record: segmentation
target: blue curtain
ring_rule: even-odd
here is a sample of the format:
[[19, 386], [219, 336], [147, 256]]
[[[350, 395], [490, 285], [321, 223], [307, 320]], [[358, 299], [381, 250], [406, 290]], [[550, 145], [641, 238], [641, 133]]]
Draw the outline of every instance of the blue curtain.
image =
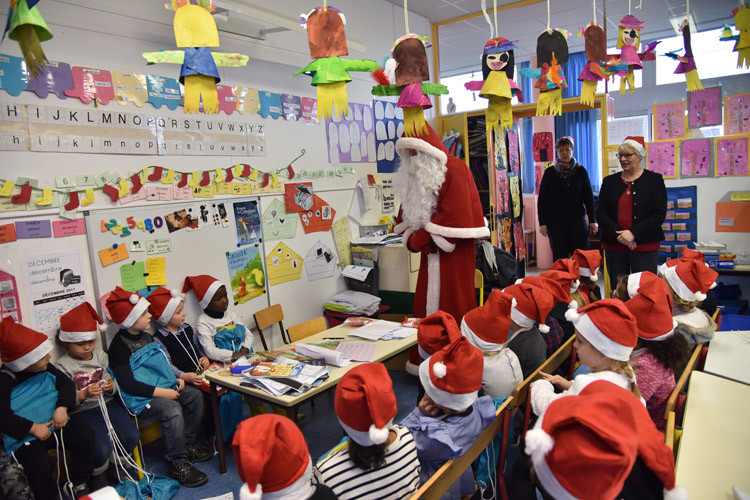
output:
[[521, 131], [523, 158], [521, 178], [522, 178], [522, 189], [524, 194], [533, 194], [535, 189], [535, 170], [534, 166], [532, 145], [533, 141], [533, 126], [531, 118], [525, 118], [521, 120]]
[[577, 79], [587, 62], [585, 52], [577, 52], [569, 54], [569, 58], [567, 62], [561, 65], [567, 82], [567, 88], [562, 89], [562, 97], [565, 98], [580, 96], [582, 88], [582, 83]]
[[[516, 82], [523, 94], [524, 98], [524, 103], [528, 103], [531, 102], [533, 85], [535, 81], [529, 78], [521, 77], [520, 74], [516, 74]], [[529, 61], [525, 61], [520, 64], [520, 69], [527, 68], [531, 67]]]
[[555, 137], [570, 136], [575, 139], [575, 149], [574, 154], [578, 162], [585, 167], [588, 173], [593, 191], [598, 192], [601, 179], [601, 167], [598, 161], [598, 151], [599, 147], [596, 126], [596, 122], [598, 114], [596, 110], [584, 110], [573, 112], [568, 112], [555, 117]]

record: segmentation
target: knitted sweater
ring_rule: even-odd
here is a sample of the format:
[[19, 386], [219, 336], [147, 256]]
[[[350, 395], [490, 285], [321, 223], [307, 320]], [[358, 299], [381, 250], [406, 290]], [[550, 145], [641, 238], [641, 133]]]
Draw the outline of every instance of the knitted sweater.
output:
[[633, 353], [631, 364], [635, 373], [637, 385], [646, 403], [647, 409], [657, 428], [662, 432], [666, 429], [665, 413], [667, 401], [676, 384], [673, 372], [659, 363], [655, 356], [646, 349], [642, 349]]

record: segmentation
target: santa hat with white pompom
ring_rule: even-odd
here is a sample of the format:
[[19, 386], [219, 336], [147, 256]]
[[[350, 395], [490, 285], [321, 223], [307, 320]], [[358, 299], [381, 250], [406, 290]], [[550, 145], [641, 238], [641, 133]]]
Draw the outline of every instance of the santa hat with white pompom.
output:
[[420, 364], [419, 375], [426, 393], [433, 401], [439, 405], [458, 412], [464, 411], [474, 403], [482, 384], [483, 368], [483, 357], [481, 351], [474, 347], [464, 336], [456, 339], [451, 343]]
[[702, 302], [707, 298], [706, 292], [710, 289], [715, 287], [718, 274], [715, 270], [711, 269], [698, 260], [684, 260], [680, 259], [676, 265], [663, 268], [662, 274], [674, 292], [681, 298], [686, 301], [691, 302], [697, 301]]
[[523, 328], [530, 328], [539, 320], [538, 330], [542, 333], [549, 333], [549, 326], [545, 325], [546, 318], [550, 311], [554, 308], [556, 301], [554, 296], [549, 292], [541, 288], [523, 282], [521, 283], [508, 286], [503, 291], [514, 298], [514, 304], [511, 310], [511, 320]]
[[365, 447], [382, 444], [387, 441], [393, 420], [397, 413], [397, 403], [390, 377], [383, 363], [365, 363], [350, 370], [343, 376], [336, 389], [335, 400], [335, 410], [340, 423], [350, 438], [360, 445]]
[[110, 294], [107, 298], [105, 304], [111, 318], [116, 323], [122, 328], [129, 329], [148, 308], [150, 302], [135, 292], [129, 292], [118, 285]]
[[528, 431], [525, 438], [525, 451], [531, 457], [537, 479], [552, 498], [564, 499], [615, 498], [622, 489], [638, 457], [663, 483], [665, 500], [688, 500], [687, 490], [675, 484], [674, 458], [672, 452], [664, 443], [663, 435], [651, 420], [645, 406], [630, 392], [608, 381], [600, 380], [587, 385], [578, 395], [555, 400], [540, 417], [532, 430]]
[[515, 299], [510, 295], [496, 288], [490, 294], [484, 304], [469, 311], [465, 314], [460, 327], [461, 334], [466, 337], [473, 346], [483, 351], [498, 351], [502, 349], [509, 339], [511, 323], [511, 309], [515, 304]]
[[162, 327], [169, 322], [179, 305], [184, 299], [184, 295], [175, 289], [170, 290], [159, 285], [149, 296], [149, 303], [150, 301], [149, 311]]
[[602, 258], [599, 250], [584, 250], [576, 249], [571, 258], [578, 264], [580, 276], [589, 278], [593, 281], [597, 281], [599, 276], [599, 270], [601, 266]]
[[65, 342], [81, 342], [95, 340], [97, 336], [100, 332], [106, 331], [106, 325], [103, 325], [101, 319], [98, 314], [88, 302], [83, 302], [60, 317], [60, 331], [58, 335], [59, 340]]
[[570, 293], [574, 292], [578, 289], [580, 282], [581, 272], [577, 261], [570, 259], [564, 259], [562, 258], [555, 261], [550, 268], [550, 271], [562, 271], [568, 273], [572, 278], [570, 286]]

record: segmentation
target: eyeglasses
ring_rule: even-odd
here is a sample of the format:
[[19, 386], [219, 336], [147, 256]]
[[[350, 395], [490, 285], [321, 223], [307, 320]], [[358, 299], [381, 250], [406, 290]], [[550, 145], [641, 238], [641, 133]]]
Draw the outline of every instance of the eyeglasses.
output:
[[616, 156], [619, 159], [627, 159], [635, 155], [635, 153], [616, 153], [615, 157]]

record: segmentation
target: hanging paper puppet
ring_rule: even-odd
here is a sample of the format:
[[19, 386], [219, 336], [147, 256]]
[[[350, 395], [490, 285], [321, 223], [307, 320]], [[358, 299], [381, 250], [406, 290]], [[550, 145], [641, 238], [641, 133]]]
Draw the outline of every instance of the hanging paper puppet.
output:
[[17, 41], [28, 69], [35, 78], [41, 73], [42, 68], [48, 61], [41, 46], [41, 42], [50, 40], [53, 36], [36, 6], [39, 0], [11, 0], [7, 18], [7, 22], [3, 34], [3, 40], [6, 34], [13, 40]]
[[392, 58], [385, 63], [385, 71], [376, 71], [373, 76], [379, 84], [373, 87], [372, 94], [379, 96], [399, 96], [397, 106], [403, 109], [404, 115], [404, 136], [411, 137], [428, 134], [423, 110], [432, 108], [432, 104], [427, 95], [440, 95], [448, 93], [448, 88], [443, 85], [429, 82], [429, 71], [425, 47], [430, 45], [426, 38], [413, 33], [409, 33], [396, 40], [391, 51]]
[[732, 10], [736, 28], [740, 33], [734, 36], [730, 26], [725, 24], [720, 41], [735, 41], [734, 51], [738, 53], [738, 57], [737, 68], [750, 67], [750, 3], [743, 0], [740, 5]]
[[319, 120], [333, 116], [338, 117], [348, 114], [348, 102], [346, 84], [352, 80], [349, 71], [374, 71], [379, 68], [376, 62], [369, 60], [357, 60], [343, 59], [339, 57], [349, 55], [345, 35], [345, 17], [341, 11], [333, 7], [317, 7], [306, 16], [302, 16], [302, 25], [307, 31], [310, 53], [314, 60], [304, 68], [294, 73], [293, 77], [304, 73], [312, 77], [312, 84], [317, 90], [317, 116]]
[[582, 82], [582, 89], [580, 99], [580, 103], [593, 108], [595, 91], [599, 81], [607, 79], [611, 72], [608, 73], [606, 68], [602, 62], [607, 60], [607, 54], [606, 37], [603, 29], [594, 21], [585, 28], [580, 28], [579, 37], [583, 35], [585, 42], [585, 53], [587, 62], [577, 79]]
[[640, 34], [645, 24], [634, 16], [629, 14], [623, 17], [619, 23], [619, 30], [616, 48], [621, 49], [620, 58], [621, 62], [627, 64], [628, 68], [618, 73], [621, 77], [620, 94], [624, 94], [628, 85], [630, 93], [635, 93], [635, 89], [634, 70], [642, 70], [642, 61], [651, 61], [655, 60], [655, 54], [654, 49], [659, 42], [651, 42], [643, 53], [637, 52], [640, 44]]
[[536, 116], [551, 115], [560, 115], [562, 111], [562, 88], [568, 87], [561, 65], [568, 61], [569, 53], [566, 39], [568, 35], [567, 30], [553, 29], [547, 29], [537, 38], [537, 68], [525, 68], [521, 70], [521, 75], [528, 78], [536, 78], [535, 88], [539, 89], [539, 95]]
[[163, 51], [142, 53], [149, 64], [160, 63], [181, 63], [180, 82], [185, 86], [184, 97], [184, 109], [186, 113], [196, 113], [200, 111], [200, 105], [202, 100], [204, 113], [215, 114], [219, 112], [218, 95], [216, 85], [221, 80], [216, 66], [246, 66], [249, 57], [234, 53], [212, 53], [210, 47], [219, 47], [218, 29], [210, 13], [214, 8], [211, 0], [192, 0], [195, 4], [191, 4], [186, 0], [172, 0], [172, 6], [175, 10], [174, 29], [177, 47], [185, 48], [181, 51]]
[[674, 72], [676, 74], [685, 74], [688, 91], [692, 92], [699, 90], [704, 90], [698, 74], [691, 46], [689, 21], [686, 18], [680, 26], [682, 32], [685, 54], [681, 56], [676, 54], [679, 50], [666, 53], [665, 55], [679, 61], [678, 65]]
[[517, 96], [520, 102], [523, 102], [523, 94], [513, 80], [514, 72], [514, 49], [517, 42], [501, 37], [491, 39], [485, 44], [482, 59], [482, 70], [484, 80], [464, 83], [468, 91], [480, 91], [480, 97], [488, 99], [489, 103], [485, 116], [487, 131], [499, 129], [503, 130], [512, 127], [513, 123], [511, 100], [513, 96]]

